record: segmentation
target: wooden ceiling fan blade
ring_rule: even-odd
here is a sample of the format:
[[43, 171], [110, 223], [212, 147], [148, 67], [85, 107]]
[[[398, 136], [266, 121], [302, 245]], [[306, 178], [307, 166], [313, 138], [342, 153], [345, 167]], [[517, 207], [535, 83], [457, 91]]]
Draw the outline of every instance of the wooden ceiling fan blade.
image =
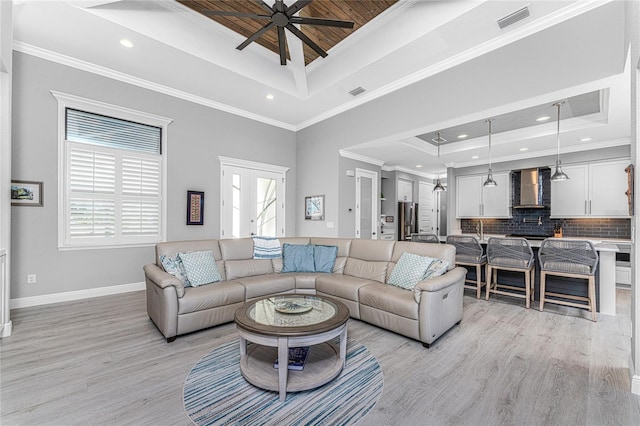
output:
[[338, 20], [320, 18], [302, 17], [293, 17], [289, 19], [291, 23], [307, 25], [326, 26], [345, 28], [349, 28], [350, 29], [354, 27], [354, 22]]
[[200, 13], [207, 15], [218, 16], [223, 16], [244, 17], [258, 19], [269, 19], [272, 17], [269, 15], [262, 15], [251, 13], [238, 12], [224, 11], [209, 10], [205, 10]]
[[278, 41], [279, 49], [280, 61], [281, 65], [285, 66], [287, 64], [286, 59], [287, 59], [286, 54], [286, 39], [284, 29], [283, 27], [279, 27], [277, 28], [278, 32]]
[[322, 57], [326, 57], [329, 55], [323, 49], [314, 42], [301, 31], [292, 24], [289, 24], [285, 27], [288, 29], [295, 35]]
[[270, 22], [252, 35], [237, 47], [238, 50], [242, 50], [246, 47], [251, 43], [257, 39], [268, 30], [274, 26], [276, 25], [272, 22]]
[[288, 7], [286, 11], [287, 15], [291, 17], [293, 15], [310, 3], [314, 0], [298, 0], [298, 1], [289, 7]]

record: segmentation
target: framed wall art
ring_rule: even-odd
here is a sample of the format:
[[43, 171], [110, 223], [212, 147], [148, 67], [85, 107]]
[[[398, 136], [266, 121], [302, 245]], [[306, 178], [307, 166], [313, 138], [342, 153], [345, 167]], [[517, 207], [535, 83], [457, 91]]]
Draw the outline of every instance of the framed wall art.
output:
[[21, 181], [11, 181], [11, 204], [17, 206], [43, 206], [43, 182]]
[[204, 192], [200, 191], [187, 191], [187, 225], [203, 225]]
[[324, 195], [319, 195], [315, 196], [311, 196], [305, 197], [305, 220], [317, 220], [321, 221], [324, 220]]

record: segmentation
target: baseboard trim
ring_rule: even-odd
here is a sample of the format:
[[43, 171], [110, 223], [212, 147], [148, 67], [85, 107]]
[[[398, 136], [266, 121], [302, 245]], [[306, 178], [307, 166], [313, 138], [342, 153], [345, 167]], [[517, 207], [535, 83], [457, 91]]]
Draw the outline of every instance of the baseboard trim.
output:
[[640, 376], [636, 375], [633, 375], [631, 379], [631, 393], [638, 395], [640, 395]]
[[120, 285], [101, 287], [89, 289], [58, 293], [35, 296], [21, 298], [11, 299], [10, 305], [12, 309], [44, 305], [90, 298], [130, 292], [144, 290], [145, 288], [145, 282], [138, 282], [136, 283], [124, 284]]
[[7, 337], [11, 336], [12, 330], [12, 321], [8, 321], [7, 323], [0, 325], [0, 338]]

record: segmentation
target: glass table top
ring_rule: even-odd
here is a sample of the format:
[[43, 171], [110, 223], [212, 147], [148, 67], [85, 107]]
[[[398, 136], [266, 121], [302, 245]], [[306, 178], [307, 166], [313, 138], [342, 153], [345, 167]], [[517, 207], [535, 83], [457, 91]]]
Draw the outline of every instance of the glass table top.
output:
[[301, 295], [288, 295], [274, 296], [259, 300], [247, 308], [247, 316], [257, 323], [265, 326], [286, 327], [296, 327], [307, 326], [321, 323], [334, 317], [338, 310], [336, 304], [329, 300], [311, 295]]

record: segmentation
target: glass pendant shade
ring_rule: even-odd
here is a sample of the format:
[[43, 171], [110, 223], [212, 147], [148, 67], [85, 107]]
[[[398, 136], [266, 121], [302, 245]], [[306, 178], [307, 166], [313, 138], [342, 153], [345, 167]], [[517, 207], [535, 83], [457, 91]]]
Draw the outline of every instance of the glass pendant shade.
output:
[[554, 173], [549, 180], [554, 181], [564, 181], [569, 179], [568, 175], [563, 172], [559, 159], [556, 163], [556, 168]]
[[498, 186], [497, 182], [493, 179], [492, 172], [492, 171], [493, 170], [489, 169], [487, 178], [483, 185], [485, 187], [494, 187]]
[[433, 190], [435, 192], [442, 192], [446, 190], [441, 183], [441, 180], [438, 178], [436, 182], [436, 184]]

